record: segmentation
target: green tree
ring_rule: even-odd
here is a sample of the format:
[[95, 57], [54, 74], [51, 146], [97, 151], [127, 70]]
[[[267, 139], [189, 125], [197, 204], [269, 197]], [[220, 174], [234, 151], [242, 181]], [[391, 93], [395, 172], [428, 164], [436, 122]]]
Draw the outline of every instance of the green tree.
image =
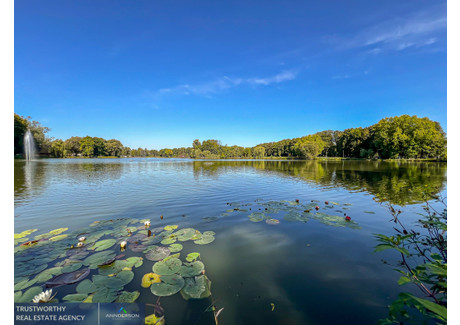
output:
[[122, 143], [118, 140], [114, 139], [111, 139], [107, 141], [105, 145], [106, 154], [110, 156], [119, 157], [121, 156], [123, 151], [123, 147]]
[[72, 137], [64, 141], [64, 151], [65, 149], [64, 155], [67, 156], [76, 156], [80, 154], [81, 154], [80, 143], [82, 139], [81, 137]]
[[296, 155], [303, 158], [310, 159], [314, 159], [323, 151], [325, 144], [319, 135], [311, 135], [301, 138], [295, 143], [294, 147], [296, 151]]
[[54, 140], [51, 144], [50, 153], [53, 157], [58, 158], [63, 158], [65, 153], [65, 148], [64, 141], [60, 140], [62, 139], [56, 139], [58, 140]]
[[24, 136], [27, 131], [28, 127], [28, 121], [24, 118], [15, 113], [14, 116], [14, 154], [23, 154], [24, 150]]
[[80, 142], [80, 151], [82, 155], [82, 156], [89, 157], [93, 157], [94, 155], [94, 151], [95, 143], [93, 138], [89, 136], [85, 136], [87, 137], [82, 138]]
[[265, 156], [265, 148], [262, 146], [256, 146], [253, 150], [253, 154], [254, 158], [259, 159], [263, 159]]

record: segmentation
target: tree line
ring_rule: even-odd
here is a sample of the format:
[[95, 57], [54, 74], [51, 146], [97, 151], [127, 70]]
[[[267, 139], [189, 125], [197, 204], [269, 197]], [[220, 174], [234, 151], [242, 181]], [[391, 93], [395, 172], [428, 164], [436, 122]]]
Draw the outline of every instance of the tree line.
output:
[[212, 139], [201, 141], [195, 138], [191, 147], [171, 148], [166, 148], [159, 150], [150, 150], [146, 148], [133, 149], [125, 146], [118, 140], [114, 139], [107, 140], [99, 137], [72, 137], [66, 140], [54, 139], [46, 136], [50, 129], [42, 126], [39, 122], [14, 114], [14, 148], [15, 154], [23, 154], [23, 137], [28, 128], [32, 133], [36, 142], [38, 151], [57, 158], [70, 157], [143, 157], [227, 159], [232, 158], [290, 158], [313, 159], [317, 157], [331, 157], [381, 159], [388, 159], [434, 158], [440, 160], [447, 160], [447, 140], [446, 135], [439, 123], [426, 118], [406, 115], [384, 118], [377, 123], [368, 127], [349, 128], [343, 131], [326, 130], [302, 137], [260, 144], [253, 147], [247, 147], [222, 145], [219, 140]]

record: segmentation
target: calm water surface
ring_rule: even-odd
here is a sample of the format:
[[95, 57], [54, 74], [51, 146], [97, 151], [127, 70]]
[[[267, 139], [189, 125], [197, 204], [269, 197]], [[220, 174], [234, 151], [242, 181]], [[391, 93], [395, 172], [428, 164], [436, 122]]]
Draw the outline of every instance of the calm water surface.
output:
[[[15, 233], [35, 227], [42, 233], [60, 227], [69, 227], [70, 231], [87, 226], [95, 220], [122, 218], [151, 218], [153, 227], [171, 224], [216, 232], [216, 241], [198, 248], [212, 284], [212, 298], [218, 307], [224, 307], [218, 324], [372, 324], [387, 314], [386, 306], [395, 299], [400, 289], [397, 284], [399, 276], [391, 267], [382, 264], [381, 259], [394, 260], [398, 257], [390, 252], [372, 253], [376, 244], [373, 233], [393, 234], [388, 208], [376, 201], [397, 205], [403, 212], [404, 223], [410, 224], [418, 219], [424, 192], [430, 190], [445, 195], [447, 163], [416, 163], [340, 161], [244, 161], [157, 159], [49, 159], [28, 162], [15, 160]], [[251, 222], [248, 217], [251, 212], [227, 211], [241, 203], [258, 210], [260, 202], [297, 200], [305, 204], [317, 199], [323, 211], [325, 201], [336, 202], [340, 205], [326, 212], [337, 216], [350, 215], [359, 228], [335, 227], [316, 220], [301, 222], [281, 217], [278, 225]], [[178, 294], [161, 300], [166, 313], [167, 324], [198, 324], [208, 322], [202, 311], [210, 304], [210, 300], [185, 302]], [[148, 289], [139, 288], [137, 276], [127, 288], [142, 291], [138, 302], [152, 303], [154, 298]], [[142, 273], [150, 272], [153, 262], [145, 260]]]

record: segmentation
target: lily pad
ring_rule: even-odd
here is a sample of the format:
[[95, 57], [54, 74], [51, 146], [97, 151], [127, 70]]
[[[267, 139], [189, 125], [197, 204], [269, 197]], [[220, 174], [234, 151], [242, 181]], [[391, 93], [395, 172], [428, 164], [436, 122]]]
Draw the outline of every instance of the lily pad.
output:
[[134, 252], [140, 252], [144, 251], [147, 247], [147, 246], [138, 242], [131, 243], [133, 244], [128, 245], [129, 249]]
[[161, 282], [160, 277], [161, 276], [155, 273], [148, 273], [144, 275], [141, 281], [141, 285], [143, 288], [147, 288], [151, 286], [154, 283], [159, 283]]
[[153, 294], [157, 296], [169, 296], [173, 295], [178, 292], [184, 287], [185, 281], [180, 275], [175, 274], [173, 275], [169, 275], [161, 276], [161, 282], [152, 284], [150, 288]]
[[49, 241], [58, 241], [64, 239], [68, 237], [68, 234], [64, 234], [60, 235], [49, 238]]
[[163, 228], [167, 231], [172, 230], [174, 230], [178, 228], [178, 225], [168, 225]]
[[182, 297], [186, 300], [193, 299], [201, 299], [209, 297], [211, 294], [210, 290], [211, 286], [211, 282], [205, 275], [195, 276], [197, 277], [189, 278], [185, 279], [185, 285], [181, 292]]
[[114, 301], [117, 297], [117, 291], [119, 290], [115, 290], [108, 288], [104, 288], [100, 290], [93, 294], [91, 302], [96, 303], [110, 303]]
[[91, 269], [87, 268], [85, 269], [84, 269], [68, 273], [64, 273], [56, 276], [50, 280], [46, 282], [46, 287], [49, 288], [60, 287], [58, 286], [73, 284], [78, 282], [82, 280], [89, 275]]
[[32, 303], [32, 300], [34, 297], [42, 292], [42, 288], [40, 286], [36, 286], [30, 288], [21, 295], [18, 299], [18, 301], [15, 300], [15, 302], [26, 303]]
[[184, 245], [176, 243], [178, 244], [171, 244], [169, 247], [170, 252], [172, 253], [181, 251], [183, 248], [183, 246]]
[[159, 317], [154, 314], [152, 314], [145, 317], [145, 325], [165, 325], [165, 320], [164, 316]]
[[62, 269], [64, 268], [60, 267], [52, 267], [54, 268], [50, 268], [43, 271], [35, 277], [37, 283], [38, 282], [39, 283], [44, 282], [52, 278], [57, 275], [61, 274], [63, 272]]
[[198, 258], [199, 256], [200, 258], [200, 253], [196, 252], [192, 252], [194, 253], [190, 253], [186, 256], [186, 260], [189, 262], [193, 262], [197, 260]]
[[174, 233], [179, 241], [186, 241], [192, 239], [196, 232], [195, 229], [191, 228], [184, 228]]
[[19, 282], [14, 285], [14, 291], [21, 290], [25, 289], [31, 286], [37, 282], [37, 280], [36, 278], [29, 280], [27, 277], [26, 279]]
[[364, 211], [364, 213], [371, 214], [375, 214], [375, 212], [371, 211]]
[[153, 272], [162, 276], [165, 275], [171, 275], [179, 271], [181, 268], [182, 263], [179, 259], [175, 258], [172, 258], [167, 260], [156, 262], [153, 266]]
[[215, 239], [215, 237], [213, 236], [204, 236], [204, 235], [200, 238], [202, 239], [196, 240], [194, 242], [195, 244], [202, 245], [208, 244], [214, 241]]
[[116, 275], [116, 279], [118, 279], [122, 281], [123, 285], [127, 285], [128, 284], [132, 281], [134, 277], [134, 273], [132, 271], [128, 270], [123, 270]]
[[65, 296], [62, 298], [64, 301], [73, 302], [81, 302], [86, 299], [88, 295], [86, 294], [77, 293], [75, 294], [69, 294]]
[[117, 303], [133, 303], [137, 300], [140, 295], [140, 292], [138, 291], [131, 292], [123, 291], [122, 292], [119, 297], [114, 301]]
[[155, 261], [159, 261], [170, 255], [170, 251], [169, 248], [165, 247], [155, 247], [154, 249], [150, 250], [146, 253], [146, 257], [148, 260]]
[[87, 279], [85, 279], [79, 283], [76, 288], [77, 293], [83, 294], [87, 294], [96, 292], [99, 288], [98, 286], [94, 285], [94, 284], [91, 280]]
[[177, 240], [178, 239], [174, 236], [170, 236], [161, 241], [161, 244], [166, 245], [172, 244], [176, 242]]
[[38, 230], [36, 229], [28, 229], [30, 230], [26, 230], [18, 234], [14, 234], [14, 239], [17, 239], [25, 237]]
[[259, 222], [263, 221], [266, 217], [263, 213], [257, 212], [253, 212], [247, 217], [253, 222]]
[[89, 250], [102, 251], [111, 247], [116, 244], [116, 240], [114, 239], [104, 239], [106, 240], [102, 240], [95, 243], [92, 247], [88, 248]]
[[190, 277], [200, 275], [204, 269], [204, 264], [200, 261], [194, 261], [196, 262], [184, 263], [180, 268], [179, 273], [183, 278]]
[[130, 267], [134, 267], [137, 268], [143, 265], [143, 259], [144, 258], [135, 256], [136, 257], [129, 257], [126, 261], [128, 265], [126, 266]]
[[58, 235], [68, 230], [68, 228], [60, 228], [56, 229], [48, 232], [54, 235]]
[[112, 258], [116, 255], [114, 251], [103, 251], [91, 255], [86, 258], [83, 262], [83, 264], [87, 266], [89, 265], [91, 269], [97, 268], [97, 264], [98, 265]]

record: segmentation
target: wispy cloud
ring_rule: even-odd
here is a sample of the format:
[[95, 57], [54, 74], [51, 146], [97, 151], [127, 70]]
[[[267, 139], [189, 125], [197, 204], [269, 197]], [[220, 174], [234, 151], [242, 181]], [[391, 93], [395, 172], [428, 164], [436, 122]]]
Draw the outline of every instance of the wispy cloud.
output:
[[363, 48], [365, 54], [375, 55], [380, 54], [385, 51], [402, 51], [411, 48], [417, 48], [431, 45], [438, 42], [438, 35], [446, 32], [447, 24], [447, 18], [444, 8], [435, 8], [431, 11], [419, 12], [410, 16], [393, 18], [365, 28], [352, 37], [346, 38], [336, 38], [333, 40], [340, 49]]
[[192, 95], [209, 96], [226, 90], [232, 88], [245, 85], [250, 86], [268, 86], [272, 84], [277, 84], [292, 80], [294, 80], [297, 76], [297, 71], [283, 71], [275, 75], [263, 78], [259, 77], [243, 78], [238, 78], [225, 76], [219, 79], [208, 82], [196, 84], [183, 84], [169, 88], [162, 88], [155, 92], [155, 95], [159, 96], [166, 95]]

